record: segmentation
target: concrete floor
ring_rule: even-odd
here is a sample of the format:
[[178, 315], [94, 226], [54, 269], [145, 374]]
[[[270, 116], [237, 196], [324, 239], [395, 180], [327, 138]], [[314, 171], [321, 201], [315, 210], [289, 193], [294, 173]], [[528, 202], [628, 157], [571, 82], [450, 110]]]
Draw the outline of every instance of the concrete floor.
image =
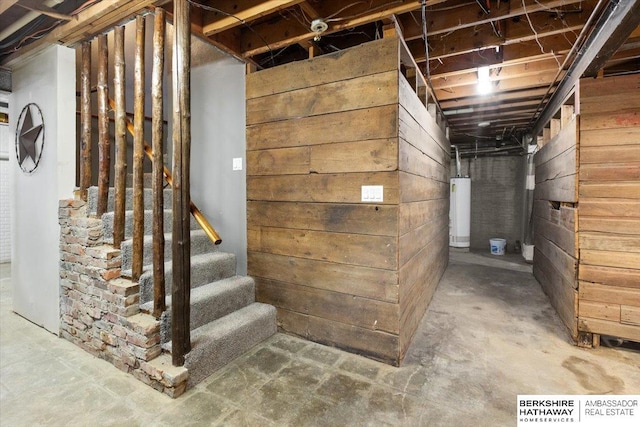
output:
[[574, 347], [545, 295], [520, 257], [494, 257], [482, 254], [452, 252], [451, 263], [400, 369], [279, 333], [174, 401], [148, 387], [128, 375], [11, 312], [10, 266], [1, 266], [0, 337], [0, 425], [5, 426], [81, 426], [98, 425], [129, 426], [219, 425], [230, 426], [465, 426], [515, 426], [516, 394], [640, 394], [640, 352], [606, 348], [587, 350]]

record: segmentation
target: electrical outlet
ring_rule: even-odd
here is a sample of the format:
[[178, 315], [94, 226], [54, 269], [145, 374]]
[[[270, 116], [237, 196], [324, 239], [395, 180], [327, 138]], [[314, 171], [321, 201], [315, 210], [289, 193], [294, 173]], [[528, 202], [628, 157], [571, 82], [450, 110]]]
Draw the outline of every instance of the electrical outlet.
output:
[[232, 169], [234, 171], [238, 171], [242, 170], [242, 158], [233, 158]]
[[379, 185], [371, 185], [367, 186], [361, 186], [361, 202], [367, 202], [371, 203], [376, 202], [383, 202], [383, 186]]

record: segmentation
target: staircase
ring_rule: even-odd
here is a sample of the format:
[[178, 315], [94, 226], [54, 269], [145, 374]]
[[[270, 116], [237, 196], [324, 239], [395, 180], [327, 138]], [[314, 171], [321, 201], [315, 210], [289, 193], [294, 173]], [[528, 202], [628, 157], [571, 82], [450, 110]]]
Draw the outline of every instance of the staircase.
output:
[[[191, 221], [191, 297], [190, 318], [192, 351], [186, 355], [185, 366], [189, 372], [188, 386], [193, 386], [255, 345], [276, 332], [276, 310], [272, 306], [255, 302], [255, 285], [252, 278], [236, 275], [236, 260], [234, 254], [221, 252], [198, 227], [197, 222]], [[145, 235], [144, 239], [143, 272], [138, 283], [140, 288], [140, 310], [147, 313], [153, 312], [152, 238], [151, 189], [145, 189]], [[163, 352], [171, 353], [171, 290], [172, 284], [171, 241], [172, 212], [166, 209], [164, 214], [165, 250], [165, 281], [167, 309], [160, 318], [160, 336]], [[126, 201], [125, 238], [121, 245], [122, 267], [122, 277], [131, 278], [132, 248], [132, 207], [133, 191], [127, 188]], [[109, 191], [108, 212], [102, 216], [105, 243], [113, 243], [113, 189]], [[91, 215], [95, 215], [97, 202], [97, 187], [90, 187], [88, 194], [88, 210]], [[172, 206], [172, 192], [167, 188], [164, 192], [165, 206]]]

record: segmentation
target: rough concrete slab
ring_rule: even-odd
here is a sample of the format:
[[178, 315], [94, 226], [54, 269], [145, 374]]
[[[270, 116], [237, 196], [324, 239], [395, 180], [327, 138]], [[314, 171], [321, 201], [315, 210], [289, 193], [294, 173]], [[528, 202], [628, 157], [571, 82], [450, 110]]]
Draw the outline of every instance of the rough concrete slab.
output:
[[[416, 334], [403, 365], [396, 368], [280, 333], [259, 344], [175, 400], [155, 391], [104, 361], [91, 356], [69, 342], [60, 339], [12, 312], [10, 267], [0, 264], [0, 420], [3, 425], [129, 425], [152, 426], [194, 425], [325, 426], [345, 425], [380, 426], [512, 426], [516, 424], [516, 394], [640, 394], [640, 353], [634, 350], [605, 348], [583, 349], [574, 346], [537, 282], [529, 273], [508, 268], [507, 262], [493, 266], [472, 262], [473, 258], [452, 261]], [[314, 353], [328, 351], [339, 356], [329, 364], [314, 359]], [[344, 378], [343, 384], [359, 384], [357, 393], [347, 389], [342, 397], [338, 378]]]

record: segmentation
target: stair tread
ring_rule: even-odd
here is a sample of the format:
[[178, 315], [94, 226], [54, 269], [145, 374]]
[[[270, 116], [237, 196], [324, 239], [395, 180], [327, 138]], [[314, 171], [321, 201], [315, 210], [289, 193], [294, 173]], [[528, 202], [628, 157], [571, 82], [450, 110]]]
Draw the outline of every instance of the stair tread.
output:
[[[107, 211], [109, 212], [105, 212], [104, 215], [111, 216], [115, 215], [113, 211]], [[133, 210], [131, 209], [127, 209], [129, 210], [125, 210], [125, 214], [133, 214]], [[166, 208], [166, 207], [162, 210], [165, 212], [170, 212], [173, 210], [170, 208]], [[153, 211], [153, 209], [144, 209], [144, 212], [148, 213], [152, 213]]]
[[[217, 251], [215, 252], [209, 252], [201, 254], [193, 255], [191, 257], [191, 266], [201, 265], [212, 260], [213, 257], [215, 261], [224, 260], [235, 257], [235, 255], [231, 253]], [[152, 265], [151, 264], [143, 266], [143, 272], [140, 278], [154, 275], [153, 274]], [[172, 261], [165, 261], [165, 275], [172, 270]], [[131, 269], [122, 271], [122, 276], [127, 277], [131, 277]]]
[[192, 350], [186, 355], [185, 366], [189, 371], [188, 386], [192, 386], [203, 380], [217, 370], [226, 365], [259, 343], [276, 333], [277, 329], [276, 322], [276, 307], [261, 303], [255, 302], [245, 307], [219, 319], [204, 325], [192, 331], [191, 336]]
[[194, 347], [197, 346], [198, 339], [205, 336], [211, 339], [214, 333], [220, 334], [228, 333], [235, 330], [240, 326], [262, 315], [275, 310], [273, 306], [263, 303], [255, 302], [249, 305], [231, 313], [223, 317], [193, 330], [191, 336]]
[[[219, 246], [216, 246], [201, 228], [190, 230], [191, 252], [194, 255], [219, 251]], [[133, 246], [133, 239], [128, 239], [121, 242], [122, 260], [122, 266], [123, 270], [127, 271], [131, 269]], [[143, 266], [151, 266], [153, 262], [153, 236], [145, 234], [143, 244]], [[171, 247], [172, 241], [172, 232], [164, 233], [164, 256], [166, 262], [172, 259]]]
[[[216, 281], [191, 289], [190, 300], [192, 304], [201, 299], [214, 297], [235, 287], [239, 287], [253, 282], [252, 278], [248, 276], [243, 276], [238, 275]], [[149, 301], [140, 305], [142, 310], [149, 311], [153, 310], [153, 301]], [[167, 295], [165, 299], [167, 310], [171, 307], [172, 298], [171, 295]]]
[[[194, 236], [206, 236], [206, 234], [203, 229], [197, 228], [199, 229], [192, 229], [190, 230], [192, 238]], [[166, 241], [170, 240], [172, 237], [172, 232], [166, 232], [162, 234], [164, 234], [165, 240]], [[145, 235], [144, 238], [145, 241], [152, 241], [153, 239], [153, 235]], [[134, 238], [130, 238], [122, 241], [123, 244], [127, 243], [131, 243], [132, 245], [133, 239]]]
[[[275, 313], [275, 307], [259, 302], [255, 302], [249, 305], [220, 318], [199, 327], [191, 331], [192, 351], [201, 346], [206, 341], [210, 341], [234, 332], [254, 320], [272, 312]], [[162, 346], [171, 353], [172, 340]]]
[[[97, 195], [98, 191], [96, 185], [88, 188], [88, 209], [90, 214], [95, 214], [97, 206]], [[113, 187], [110, 187], [108, 191], [107, 212], [112, 212], [114, 208], [114, 196], [115, 192]], [[133, 203], [133, 188], [127, 186], [125, 193], [125, 200], [126, 206], [131, 207]], [[150, 208], [152, 203], [152, 188], [144, 188], [144, 202], [146, 206]], [[169, 187], [163, 189], [164, 198], [165, 202], [165, 206], [170, 206], [172, 199], [172, 189]]]

